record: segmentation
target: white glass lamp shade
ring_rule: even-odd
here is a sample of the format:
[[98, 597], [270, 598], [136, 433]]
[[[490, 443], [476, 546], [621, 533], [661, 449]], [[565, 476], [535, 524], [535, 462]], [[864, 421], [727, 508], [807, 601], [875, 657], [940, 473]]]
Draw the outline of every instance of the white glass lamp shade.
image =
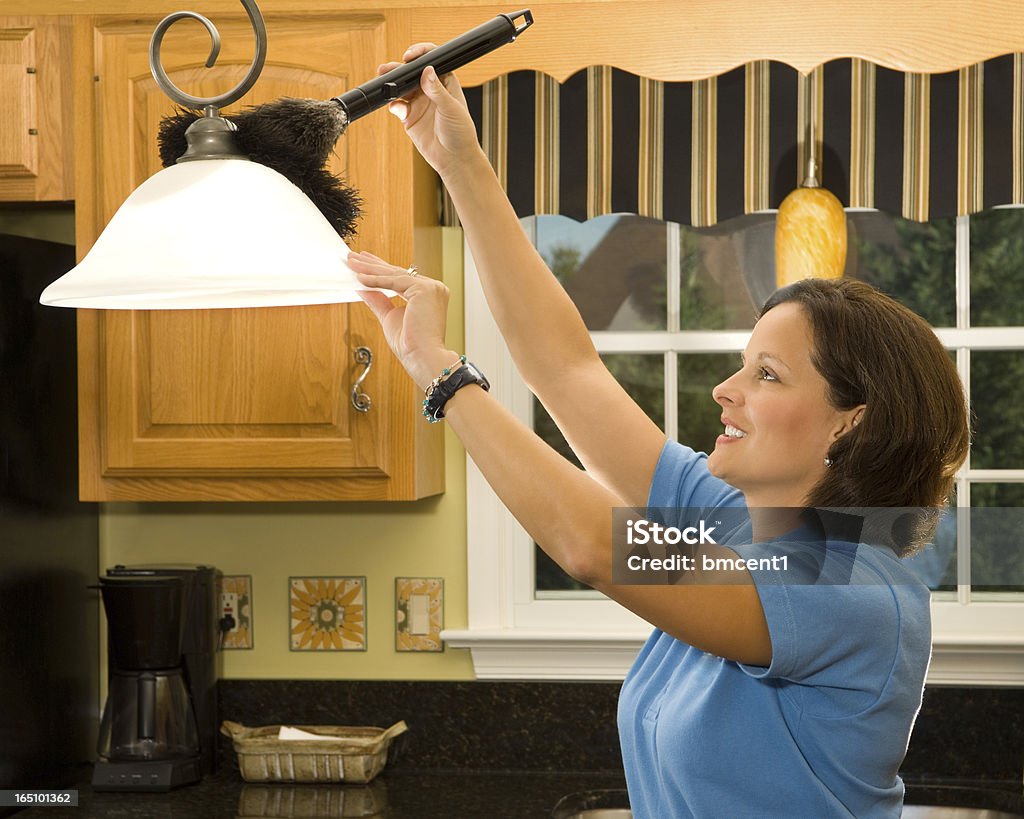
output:
[[39, 301], [50, 306], [109, 309], [187, 309], [279, 306], [359, 301], [357, 291], [371, 289], [360, 284], [346, 262], [349, 249], [313, 203], [285, 177], [260, 163], [237, 159], [187, 161], [162, 170], [142, 183], [121, 206], [81, 263], [44, 290]]

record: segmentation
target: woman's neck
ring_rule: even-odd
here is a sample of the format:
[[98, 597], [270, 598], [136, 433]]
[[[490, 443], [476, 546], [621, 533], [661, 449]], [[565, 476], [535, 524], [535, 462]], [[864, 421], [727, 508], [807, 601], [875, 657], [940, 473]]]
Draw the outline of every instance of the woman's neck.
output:
[[804, 507], [798, 505], [762, 507], [748, 504], [748, 513], [751, 521], [753, 540], [759, 542], [770, 540], [797, 529], [802, 523], [801, 516]]

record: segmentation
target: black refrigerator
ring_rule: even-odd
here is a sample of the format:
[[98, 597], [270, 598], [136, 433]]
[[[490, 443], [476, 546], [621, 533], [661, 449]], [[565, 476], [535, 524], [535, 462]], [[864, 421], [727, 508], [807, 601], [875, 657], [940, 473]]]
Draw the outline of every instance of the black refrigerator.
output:
[[[74, 249], [66, 244], [0, 234], [0, 789], [64, 788], [73, 784], [77, 765], [94, 758], [99, 714], [99, 598], [94, 586], [98, 575], [98, 508], [78, 501], [76, 311], [40, 306], [38, 300], [43, 287], [75, 265]], [[0, 817], [14, 810], [0, 808]]]

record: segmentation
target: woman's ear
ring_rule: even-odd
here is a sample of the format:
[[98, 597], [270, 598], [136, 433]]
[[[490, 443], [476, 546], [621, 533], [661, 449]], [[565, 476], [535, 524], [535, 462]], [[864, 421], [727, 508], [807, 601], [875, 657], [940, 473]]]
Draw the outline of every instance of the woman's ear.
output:
[[860, 424], [867, 406], [862, 404], [850, 410], [843, 412], [841, 416], [841, 421], [837, 426], [833, 434], [833, 441], [837, 440], [844, 435]]

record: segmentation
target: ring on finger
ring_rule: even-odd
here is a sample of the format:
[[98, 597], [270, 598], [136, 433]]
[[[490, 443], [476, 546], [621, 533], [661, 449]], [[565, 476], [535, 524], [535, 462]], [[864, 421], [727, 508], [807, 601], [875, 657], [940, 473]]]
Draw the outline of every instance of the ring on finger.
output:
[[416, 265], [412, 265], [406, 269], [407, 274], [414, 277], [419, 275], [418, 269]]

